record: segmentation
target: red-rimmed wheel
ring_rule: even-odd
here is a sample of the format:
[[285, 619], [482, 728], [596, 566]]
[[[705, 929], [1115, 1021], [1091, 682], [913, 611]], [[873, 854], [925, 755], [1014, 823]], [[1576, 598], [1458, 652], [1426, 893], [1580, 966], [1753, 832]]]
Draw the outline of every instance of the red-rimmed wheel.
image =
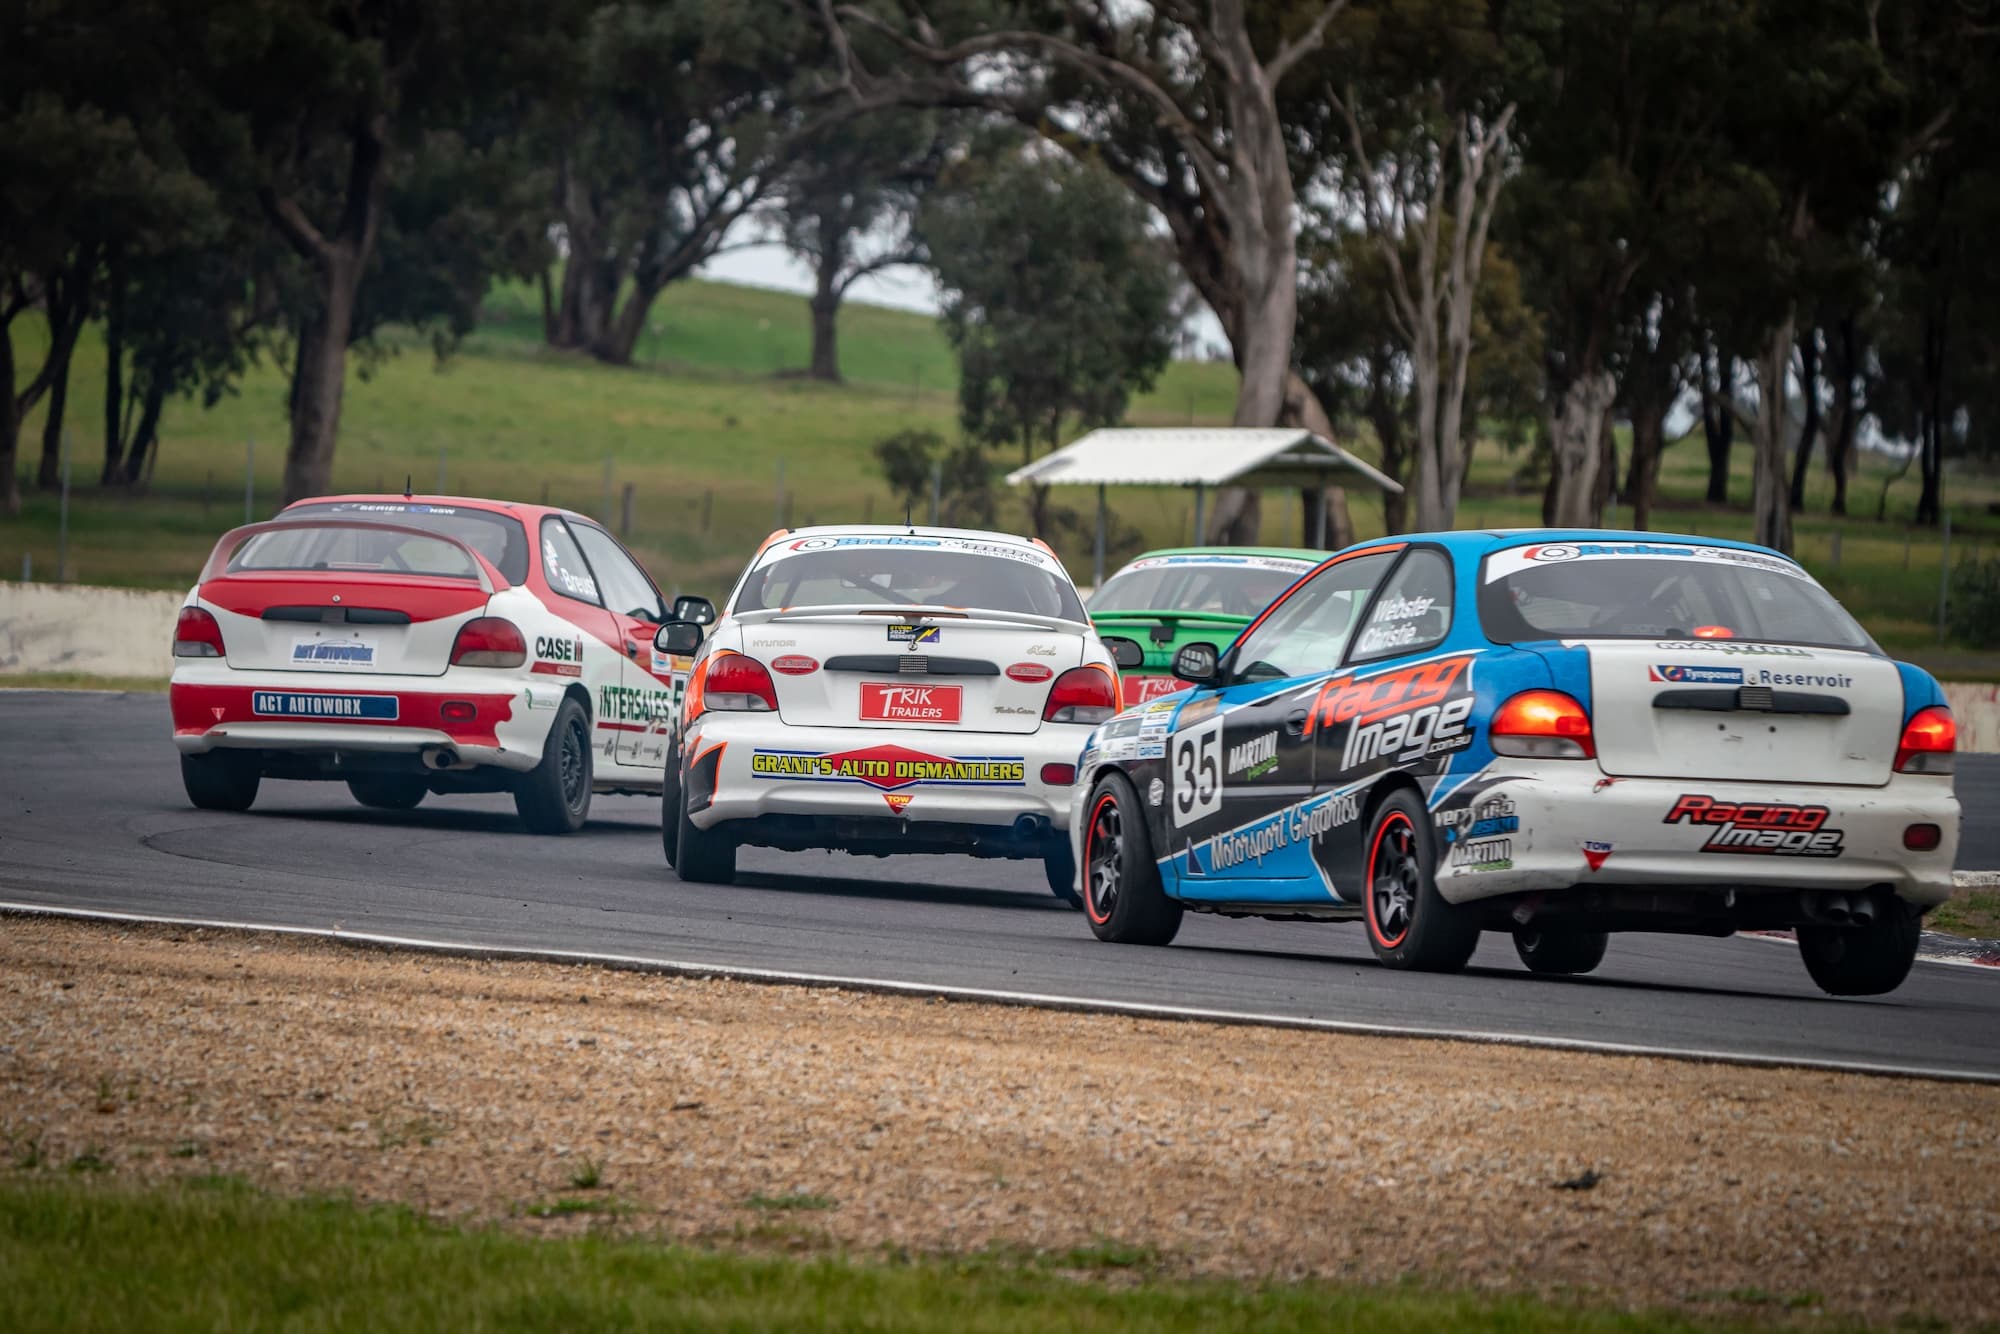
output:
[[1408, 970], [1450, 972], [1463, 968], [1478, 944], [1479, 928], [1437, 892], [1435, 876], [1436, 860], [1428, 813], [1413, 793], [1398, 790], [1377, 807], [1367, 839], [1365, 915], [1371, 949], [1384, 966]]
[[1145, 818], [1131, 784], [1122, 774], [1108, 774], [1096, 784], [1086, 805], [1083, 845], [1083, 908], [1097, 938], [1116, 943], [1165, 945], [1174, 938], [1182, 921], [1183, 908], [1164, 894], [1159, 871], [1152, 856]]

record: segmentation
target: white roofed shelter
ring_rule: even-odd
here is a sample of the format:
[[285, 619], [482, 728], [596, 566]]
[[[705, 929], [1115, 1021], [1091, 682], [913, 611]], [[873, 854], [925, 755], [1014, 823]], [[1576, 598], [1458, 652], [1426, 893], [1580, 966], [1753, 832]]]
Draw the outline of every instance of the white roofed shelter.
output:
[[[1006, 475], [1009, 485], [1094, 485], [1099, 488], [1094, 583], [1102, 584], [1106, 524], [1105, 487], [1109, 485], [1193, 487], [1195, 542], [1202, 541], [1206, 492], [1224, 485], [1262, 488], [1320, 487], [1365, 482], [1386, 492], [1401, 493], [1402, 485], [1334, 443], [1304, 428], [1101, 428]], [[1324, 545], [1324, 510], [1314, 544]]]

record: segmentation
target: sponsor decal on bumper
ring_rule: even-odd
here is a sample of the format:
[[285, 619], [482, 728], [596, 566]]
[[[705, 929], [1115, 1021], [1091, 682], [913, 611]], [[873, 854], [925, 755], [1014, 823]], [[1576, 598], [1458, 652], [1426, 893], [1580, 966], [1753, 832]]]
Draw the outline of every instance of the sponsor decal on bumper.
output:
[[291, 691], [259, 690], [252, 693], [252, 712], [258, 716], [294, 718], [393, 721], [399, 717], [398, 698], [392, 695], [333, 694]]
[[1720, 801], [1703, 794], [1681, 794], [1662, 822], [1670, 824], [1688, 823], [1712, 830], [1700, 852], [1708, 853], [1837, 858], [1844, 853], [1842, 830], [1825, 828], [1830, 812], [1826, 806], [1777, 803], [1739, 803]]
[[957, 686], [917, 685], [898, 685], [864, 681], [861, 685], [860, 717], [867, 721], [937, 723], [954, 724], [960, 722], [962, 688]]
[[983, 787], [1016, 787], [1026, 785], [1025, 756], [940, 756], [890, 744], [833, 753], [801, 752], [759, 749], [752, 752], [750, 768], [753, 777], [770, 780], [864, 784], [886, 792], [920, 784]]

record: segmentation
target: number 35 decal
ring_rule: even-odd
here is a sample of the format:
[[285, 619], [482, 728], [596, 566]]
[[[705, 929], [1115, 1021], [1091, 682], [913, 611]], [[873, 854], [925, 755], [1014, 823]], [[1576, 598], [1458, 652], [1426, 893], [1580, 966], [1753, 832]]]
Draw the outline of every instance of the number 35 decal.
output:
[[1187, 825], [1219, 810], [1222, 788], [1221, 741], [1222, 719], [1217, 717], [1196, 728], [1175, 735], [1172, 748], [1173, 814], [1175, 827]]

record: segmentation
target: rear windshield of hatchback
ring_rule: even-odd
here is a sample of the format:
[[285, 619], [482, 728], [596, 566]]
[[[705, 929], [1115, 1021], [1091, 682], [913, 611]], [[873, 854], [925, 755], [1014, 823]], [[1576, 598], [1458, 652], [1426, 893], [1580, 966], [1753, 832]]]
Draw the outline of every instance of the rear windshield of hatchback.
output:
[[1483, 563], [1477, 608], [1485, 634], [1497, 644], [1571, 639], [1742, 640], [1880, 652], [1862, 627], [1800, 567], [1772, 555], [1734, 549], [1637, 543], [1609, 544], [1564, 543], [1531, 545], [1492, 552]]
[[437, 533], [473, 548], [488, 560], [511, 585], [522, 585], [527, 575], [528, 551], [525, 527], [513, 517], [481, 509], [423, 503], [359, 502], [324, 502], [292, 506], [276, 516], [279, 521], [301, 524], [297, 532], [273, 531], [258, 535], [242, 546], [230, 560], [230, 572], [296, 570], [398, 573], [476, 579], [477, 569], [453, 542], [427, 541], [412, 534], [314, 525], [311, 520], [328, 518], [361, 519]]

